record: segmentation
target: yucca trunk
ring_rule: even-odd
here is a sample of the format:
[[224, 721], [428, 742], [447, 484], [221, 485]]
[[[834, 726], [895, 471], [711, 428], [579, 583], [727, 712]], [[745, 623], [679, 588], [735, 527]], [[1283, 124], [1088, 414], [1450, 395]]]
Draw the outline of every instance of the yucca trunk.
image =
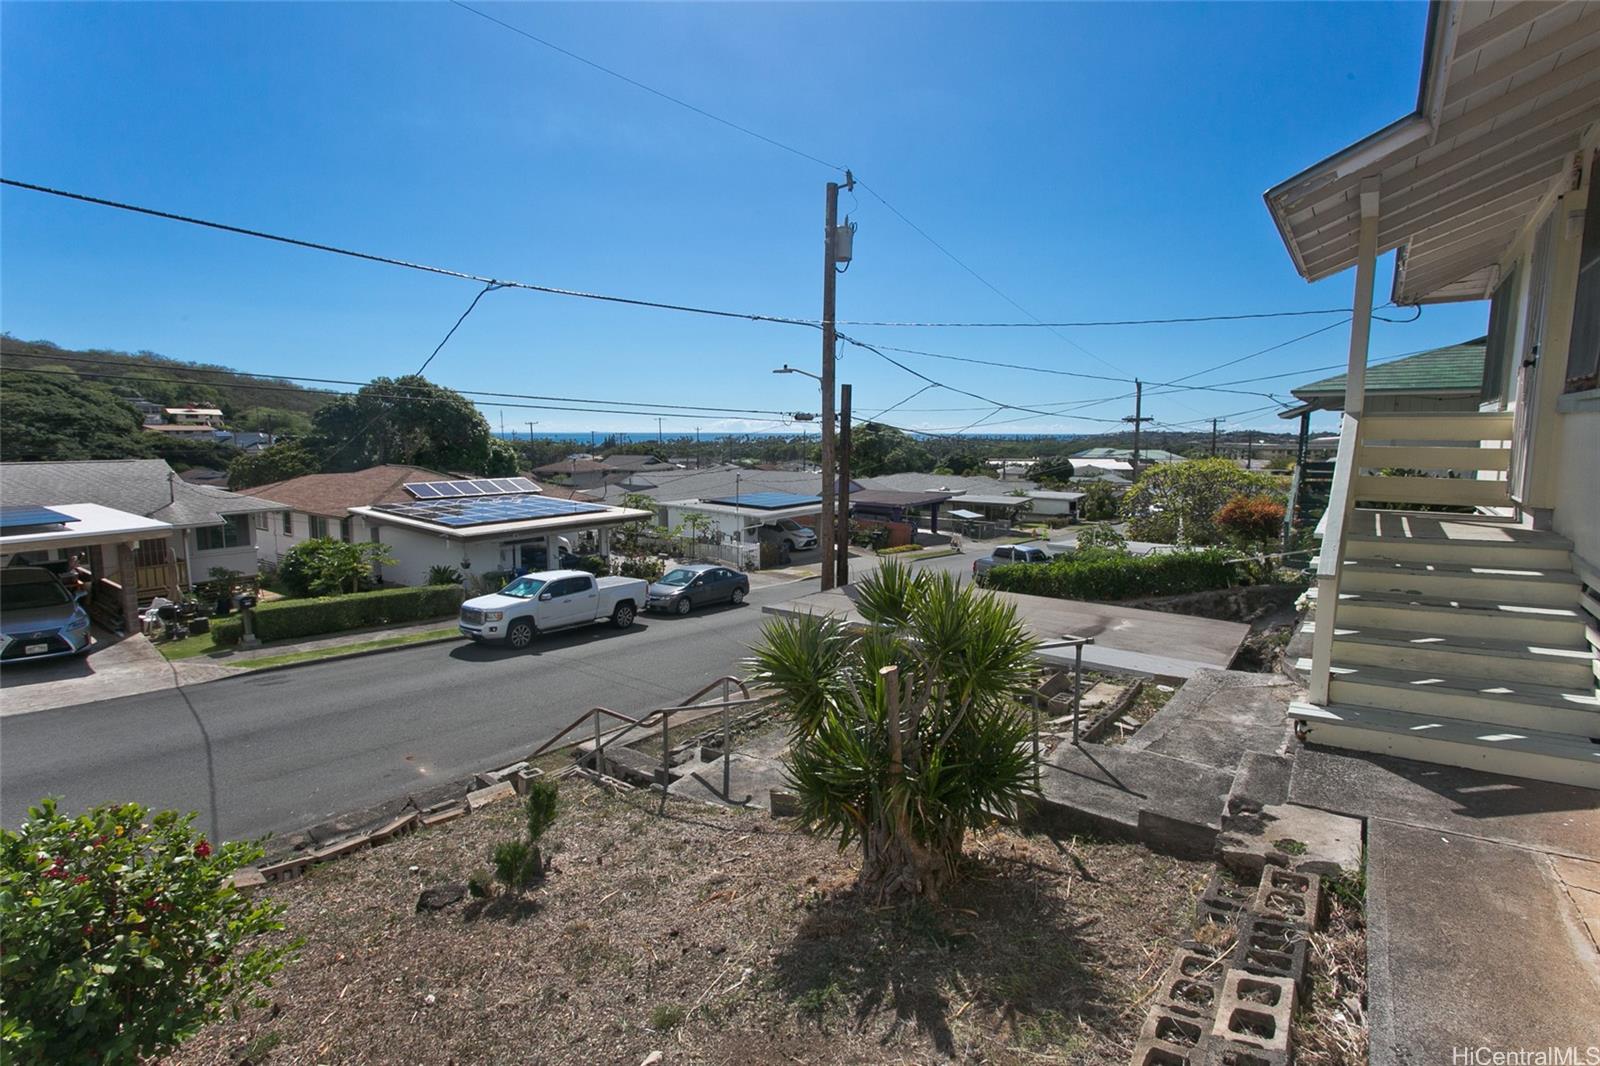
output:
[[965, 834], [959, 825], [947, 831], [937, 846], [928, 846], [917, 840], [906, 816], [897, 818], [885, 817], [868, 829], [863, 837], [863, 859], [857, 882], [859, 888], [880, 903], [887, 903], [903, 897], [920, 897], [936, 901], [954, 876]]

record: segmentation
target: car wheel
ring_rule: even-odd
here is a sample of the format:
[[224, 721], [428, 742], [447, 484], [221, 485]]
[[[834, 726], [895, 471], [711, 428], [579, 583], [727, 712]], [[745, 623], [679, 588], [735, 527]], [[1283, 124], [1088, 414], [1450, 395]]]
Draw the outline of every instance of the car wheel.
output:
[[518, 620], [509, 627], [507, 633], [507, 643], [513, 648], [519, 650], [525, 649], [532, 643], [535, 633], [533, 624], [526, 620]]
[[740, 605], [744, 600], [747, 592], [741, 587], [736, 587], [733, 591], [730, 597], [730, 602], [734, 605]]
[[613, 614], [613, 622], [618, 629], [626, 630], [633, 625], [636, 615], [635, 609], [631, 603], [623, 603], [618, 605]]
[[675, 612], [680, 616], [689, 614], [692, 608], [692, 604], [690, 599], [686, 594], [678, 599], [674, 607]]
[[796, 543], [791, 539], [786, 539], [782, 542], [784, 547], [788, 552], [793, 552], [797, 550]]

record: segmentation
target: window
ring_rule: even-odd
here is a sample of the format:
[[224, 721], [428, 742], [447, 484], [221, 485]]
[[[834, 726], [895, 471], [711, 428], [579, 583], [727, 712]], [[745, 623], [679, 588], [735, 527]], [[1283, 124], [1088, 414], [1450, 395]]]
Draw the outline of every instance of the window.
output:
[[1518, 273], [1514, 268], [1505, 276], [1492, 295], [1480, 401], [1485, 404], [1498, 403], [1503, 406], [1508, 396], [1515, 343], [1516, 305], [1518, 289]]
[[328, 537], [328, 524], [325, 518], [315, 515], [309, 515], [309, 536], [314, 539], [323, 539]]
[[1590, 162], [1589, 184], [1579, 262], [1565, 392], [1585, 391], [1600, 388], [1600, 152]]
[[285, 536], [291, 537], [294, 535], [293, 520], [293, 513], [288, 511], [282, 512], [282, 531]]
[[197, 550], [205, 551], [232, 548], [248, 543], [248, 536], [242, 534], [241, 527], [242, 521], [236, 517], [219, 526], [202, 527], [195, 530]]
[[344, 542], [348, 543], [352, 541], [352, 521], [348, 516], [339, 520], [339, 539]]
[[255, 516], [254, 520], [255, 528], [260, 531], [267, 531], [269, 528], [267, 512], [258, 512]]

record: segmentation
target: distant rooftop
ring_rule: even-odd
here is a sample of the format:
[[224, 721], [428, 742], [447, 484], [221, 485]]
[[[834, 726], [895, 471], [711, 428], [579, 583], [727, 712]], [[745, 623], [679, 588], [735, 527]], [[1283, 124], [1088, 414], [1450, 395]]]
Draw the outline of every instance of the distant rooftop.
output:
[[[1473, 340], [1421, 352], [1404, 358], [1367, 366], [1365, 378], [1365, 393], [1402, 393], [1434, 395], [1447, 394], [1477, 394], [1482, 388], [1487, 341], [1486, 336]], [[1341, 406], [1346, 388], [1346, 374], [1340, 374], [1291, 389], [1292, 394], [1303, 401], [1314, 402], [1336, 397]]]

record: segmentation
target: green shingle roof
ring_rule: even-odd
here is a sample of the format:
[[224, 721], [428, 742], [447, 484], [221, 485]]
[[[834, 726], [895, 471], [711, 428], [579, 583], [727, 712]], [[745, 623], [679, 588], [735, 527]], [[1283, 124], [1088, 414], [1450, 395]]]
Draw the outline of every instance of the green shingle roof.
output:
[[[1369, 365], [1366, 370], [1365, 391], [1370, 394], [1376, 392], [1425, 393], [1475, 391], [1482, 386], [1486, 349], [1486, 336], [1477, 339], [1431, 350], [1381, 364]], [[1303, 400], [1311, 400], [1333, 394], [1341, 396], [1345, 393], [1346, 374], [1341, 374], [1291, 389], [1292, 394]]]

